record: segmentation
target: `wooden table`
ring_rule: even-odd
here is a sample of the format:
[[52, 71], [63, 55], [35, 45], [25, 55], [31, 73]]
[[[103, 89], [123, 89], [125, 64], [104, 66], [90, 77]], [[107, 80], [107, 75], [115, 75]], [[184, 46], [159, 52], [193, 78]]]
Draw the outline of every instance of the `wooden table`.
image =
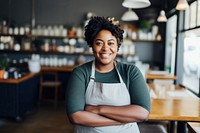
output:
[[[169, 121], [173, 122], [176, 121], [178, 122], [177, 131], [177, 133], [186, 133], [186, 122], [189, 121], [193, 121], [200, 122], [200, 100], [196, 97], [194, 95], [190, 95], [190, 94], [187, 90], [182, 87], [173, 85], [168, 85], [168, 88], [166, 86], [165, 91], [162, 97], [159, 96], [155, 98], [151, 98], [151, 110], [149, 118], [149, 120]], [[182, 97], [178, 96], [173, 96], [167, 95], [167, 92], [172, 92], [176, 93], [178, 92], [185, 93]], [[149, 84], [150, 90], [155, 90], [155, 85]], [[159, 95], [161, 93], [154, 93]], [[172, 88], [170, 87], [169, 86], [172, 86]], [[185, 94], [189, 93], [188, 94], [188, 95]]]
[[148, 80], [160, 79], [171, 80], [176, 80], [176, 76], [172, 75], [167, 75], [169, 74], [165, 75], [153, 74], [147, 74], [146, 77]]
[[182, 99], [189, 98], [187, 99], [196, 98], [194, 99], [198, 98], [191, 92], [185, 88], [177, 85], [171, 84], [157, 84], [149, 83], [148, 85], [150, 90], [150, 94], [152, 99]]
[[177, 121], [199, 121], [200, 123], [200, 100], [196, 99], [151, 99], [151, 112], [149, 118], [151, 120], [160, 120]]

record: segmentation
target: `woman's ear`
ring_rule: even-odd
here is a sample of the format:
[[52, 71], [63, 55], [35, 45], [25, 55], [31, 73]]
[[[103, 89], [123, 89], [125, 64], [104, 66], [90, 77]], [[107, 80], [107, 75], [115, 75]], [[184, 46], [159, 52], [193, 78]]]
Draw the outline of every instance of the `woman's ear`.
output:
[[117, 53], [119, 51], [121, 44], [118, 44]]
[[94, 53], [94, 49], [92, 44], [90, 47], [92, 49], [92, 53]]

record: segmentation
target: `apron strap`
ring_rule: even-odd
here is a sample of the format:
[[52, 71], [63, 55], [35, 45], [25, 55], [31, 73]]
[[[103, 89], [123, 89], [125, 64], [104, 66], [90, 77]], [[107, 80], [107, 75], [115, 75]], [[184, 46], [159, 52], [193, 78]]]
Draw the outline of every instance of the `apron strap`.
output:
[[91, 74], [90, 79], [93, 80], [95, 79], [95, 61], [93, 61], [92, 64]]
[[123, 83], [123, 80], [117, 68], [116, 63], [115, 61], [114, 64], [114, 65], [117, 72], [118, 76], [120, 80], [120, 83]]

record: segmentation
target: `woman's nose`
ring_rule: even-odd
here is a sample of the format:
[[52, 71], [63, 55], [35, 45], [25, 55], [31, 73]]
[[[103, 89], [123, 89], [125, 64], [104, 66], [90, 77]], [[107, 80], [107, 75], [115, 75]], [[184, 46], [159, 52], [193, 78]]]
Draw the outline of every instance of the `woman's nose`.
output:
[[108, 44], [104, 44], [102, 47], [103, 50], [105, 50], [109, 49], [109, 45]]

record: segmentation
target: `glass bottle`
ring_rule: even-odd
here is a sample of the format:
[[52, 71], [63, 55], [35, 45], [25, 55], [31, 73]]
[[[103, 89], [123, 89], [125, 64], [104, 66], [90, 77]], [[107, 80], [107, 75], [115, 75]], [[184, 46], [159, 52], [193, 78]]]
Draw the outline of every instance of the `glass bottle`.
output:
[[8, 27], [6, 21], [4, 19], [2, 27], [2, 34], [8, 34]]

